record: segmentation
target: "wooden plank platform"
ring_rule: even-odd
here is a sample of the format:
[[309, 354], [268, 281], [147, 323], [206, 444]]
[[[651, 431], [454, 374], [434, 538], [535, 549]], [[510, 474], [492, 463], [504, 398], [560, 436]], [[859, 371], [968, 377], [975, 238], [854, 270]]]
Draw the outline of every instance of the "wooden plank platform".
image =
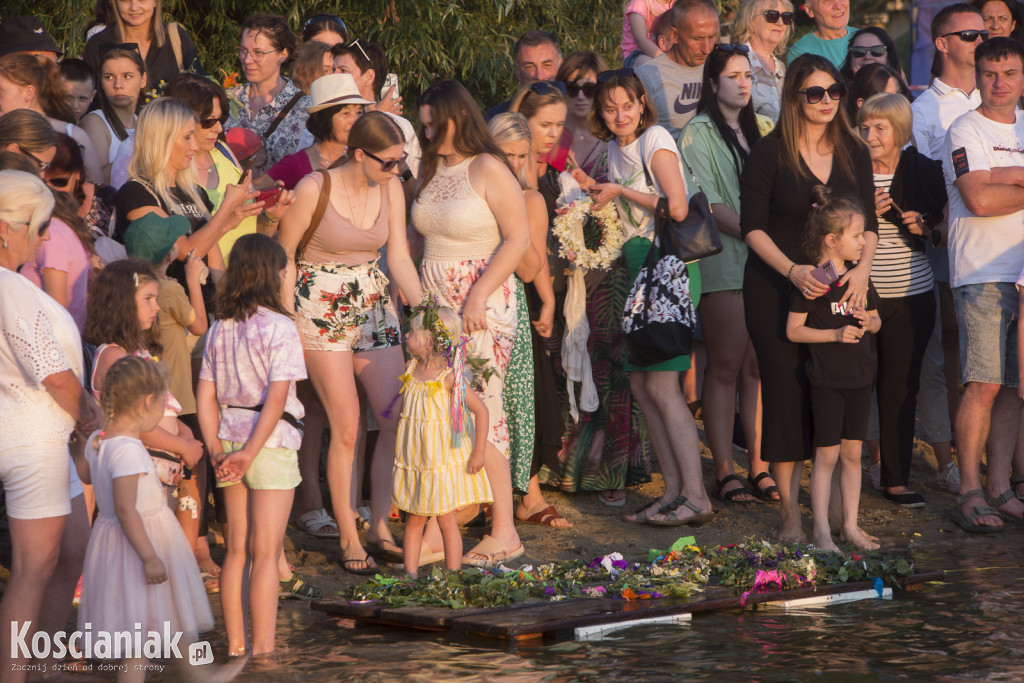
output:
[[[520, 639], [542, 637], [571, 637], [575, 629], [601, 625], [686, 614], [694, 615], [758, 604], [871, 590], [875, 586], [869, 581], [752, 593], [744, 601], [733, 589], [711, 586], [687, 599], [669, 598], [630, 601], [604, 598], [530, 602], [504, 607], [455, 610], [423, 606], [392, 608], [380, 603], [355, 603], [339, 598], [315, 600], [310, 608], [336, 616], [404, 628], [437, 631], [452, 630], [456, 632], [503, 639]], [[906, 590], [919, 589], [924, 583], [943, 579], [943, 571], [917, 573], [906, 579]]]

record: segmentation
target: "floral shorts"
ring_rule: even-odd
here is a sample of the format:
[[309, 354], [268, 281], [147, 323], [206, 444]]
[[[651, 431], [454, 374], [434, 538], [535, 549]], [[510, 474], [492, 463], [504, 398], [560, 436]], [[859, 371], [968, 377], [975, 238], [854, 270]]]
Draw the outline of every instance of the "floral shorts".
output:
[[295, 295], [296, 321], [304, 349], [316, 351], [369, 351], [400, 345], [398, 314], [388, 292], [388, 281], [375, 260], [355, 266], [298, 263]]

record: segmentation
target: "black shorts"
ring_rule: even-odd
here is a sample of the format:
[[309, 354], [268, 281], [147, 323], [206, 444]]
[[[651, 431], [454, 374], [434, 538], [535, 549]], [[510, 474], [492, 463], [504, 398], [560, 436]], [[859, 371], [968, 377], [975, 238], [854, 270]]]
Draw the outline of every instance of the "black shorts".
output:
[[836, 389], [812, 387], [811, 392], [815, 448], [839, 445], [841, 440], [864, 441], [867, 433], [873, 387], [869, 385], [858, 389]]

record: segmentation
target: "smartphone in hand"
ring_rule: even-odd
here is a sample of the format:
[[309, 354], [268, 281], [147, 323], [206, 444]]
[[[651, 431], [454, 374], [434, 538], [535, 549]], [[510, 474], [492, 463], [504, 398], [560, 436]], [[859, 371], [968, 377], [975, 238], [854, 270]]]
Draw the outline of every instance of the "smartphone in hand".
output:
[[260, 192], [256, 199], [257, 202], [264, 202], [264, 208], [271, 208], [277, 205], [280, 196], [283, 190], [280, 186], [275, 186]]
[[812, 271], [811, 275], [817, 280], [823, 284], [830, 286], [838, 280], [839, 276], [832, 261], [828, 260]]

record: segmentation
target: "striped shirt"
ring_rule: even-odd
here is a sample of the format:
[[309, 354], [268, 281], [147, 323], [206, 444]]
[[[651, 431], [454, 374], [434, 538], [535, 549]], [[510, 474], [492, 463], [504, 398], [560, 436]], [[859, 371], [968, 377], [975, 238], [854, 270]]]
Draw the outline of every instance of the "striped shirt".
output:
[[[878, 217], [878, 243], [871, 270], [871, 279], [881, 299], [905, 297], [931, 291], [933, 287], [933, 276], [931, 267], [924, 251], [913, 250], [908, 234], [883, 218]], [[892, 174], [876, 174], [873, 179], [876, 189], [880, 188], [888, 192], [893, 178]]]

